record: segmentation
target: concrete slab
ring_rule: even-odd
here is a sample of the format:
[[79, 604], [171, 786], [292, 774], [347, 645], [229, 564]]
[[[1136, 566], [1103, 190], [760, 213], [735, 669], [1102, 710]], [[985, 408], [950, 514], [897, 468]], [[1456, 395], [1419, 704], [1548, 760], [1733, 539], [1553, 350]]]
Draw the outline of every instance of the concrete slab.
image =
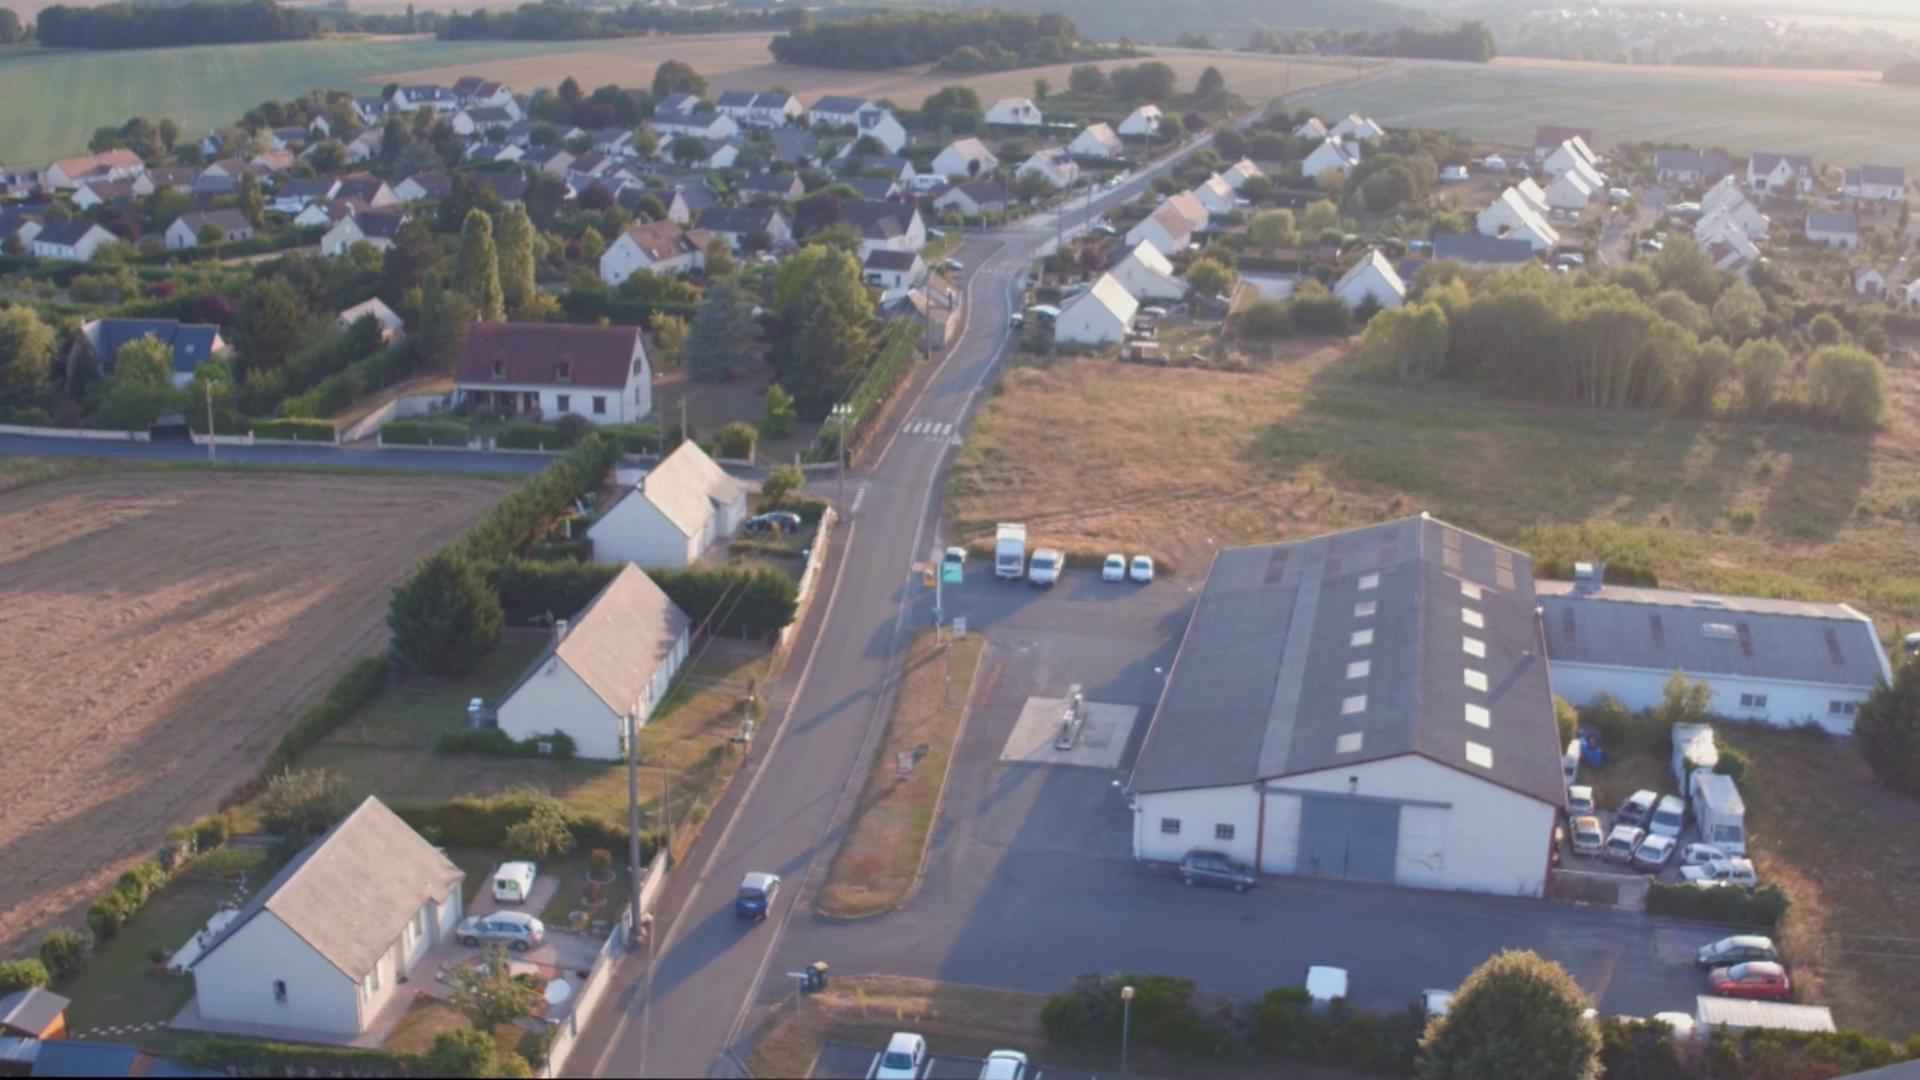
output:
[[1141, 709], [1134, 706], [1095, 702], [1085, 702], [1086, 716], [1074, 747], [1063, 751], [1055, 748], [1054, 741], [1060, 731], [1066, 705], [1066, 699], [1029, 696], [999, 756], [1001, 763], [1045, 765], [1062, 765], [1106, 769], [1118, 768]]

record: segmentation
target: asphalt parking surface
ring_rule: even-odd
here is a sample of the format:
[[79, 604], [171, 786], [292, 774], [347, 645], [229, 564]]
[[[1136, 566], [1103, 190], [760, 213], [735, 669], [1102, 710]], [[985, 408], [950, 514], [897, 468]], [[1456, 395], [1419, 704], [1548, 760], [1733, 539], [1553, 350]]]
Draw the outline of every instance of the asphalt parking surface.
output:
[[[875, 1060], [883, 1048], [830, 1041], [823, 1044], [811, 1075], [818, 1080], [861, 1080], [870, 1075]], [[978, 1080], [985, 1059], [940, 1055], [930, 1043], [931, 1054], [924, 1077], [928, 1080]], [[1031, 1080], [1098, 1080], [1100, 1075], [1084, 1070], [1037, 1065], [1028, 1074]]]

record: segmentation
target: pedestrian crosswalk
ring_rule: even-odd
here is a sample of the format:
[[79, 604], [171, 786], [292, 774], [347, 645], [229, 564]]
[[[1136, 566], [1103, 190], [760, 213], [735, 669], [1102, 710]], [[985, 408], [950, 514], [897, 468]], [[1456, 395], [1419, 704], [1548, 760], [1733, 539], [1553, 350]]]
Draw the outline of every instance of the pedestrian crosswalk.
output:
[[916, 418], [903, 422], [899, 432], [904, 435], [934, 439], [945, 439], [954, 434], [955, 430], [953, 423]]

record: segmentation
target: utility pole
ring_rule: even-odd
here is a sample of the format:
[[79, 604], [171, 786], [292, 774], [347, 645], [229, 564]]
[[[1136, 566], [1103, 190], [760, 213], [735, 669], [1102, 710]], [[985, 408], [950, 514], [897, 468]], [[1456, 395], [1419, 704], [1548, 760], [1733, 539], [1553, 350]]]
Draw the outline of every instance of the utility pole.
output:
[[626, 753], [629, 778], [629, 835], [630, 943], [636, 946], [640, 943], [642, 926], [641, 893], [642, 870], [641, 862], [638, 772], [638, 707], [630, 707], [626, 715]]
[[202, 381], [205, 394], [208, 430], [207, 437], [207, 453], [209, 462], [214, 462], [216, 457], [214, 416], [211, 398], [211, 380], [207, 379]]

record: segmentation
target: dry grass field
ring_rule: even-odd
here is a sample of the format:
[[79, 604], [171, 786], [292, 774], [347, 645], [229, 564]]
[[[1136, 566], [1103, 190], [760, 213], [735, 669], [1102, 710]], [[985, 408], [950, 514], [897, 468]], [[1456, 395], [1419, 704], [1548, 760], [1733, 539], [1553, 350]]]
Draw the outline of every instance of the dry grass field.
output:
[[128, 863], [153, 851], [168, 828], [215, 809], [224, 795], [251, 778], [292, 720], [355, 660], [381, 648], [389, 590], [420, 555], [454, 535], [504, 493], [505, 485], [488, 480], [156, 471], [67, 477], [0, 493], [0, 739], [9, 749], [0, 761], [0, 955], [10, 955], [56, 919], [71, 918]]
[[[891, 99], [902, 107], [917, 108], [924, 98], [946, 84], [963, 83], [974, 87], [986, 104], [1001, 97], [1031, 95], [1035, 79], [1046, 78], [1055, 89], [1065, 90], [1070, 64], [967, 76], [932, 73], [924, 66], [899, 70], [855, 71], [804, 67], [775, 63], [767, 49], [768, 33], [637, 37], [564, 48], [546, 54], [413, 69], [363, 77], [361, 82], [450, 82], [465, 74], [483, 74], [522, 89], [556, 85], [570, 75], [586, 88], [611, 83], [630, 86], [648, 85], [657, 66], [668, 59], [684, 60], [707, 79], [713, 91], [784, 86], [808, 100], [828, 93]], [[1251, 102], [1359, 76], [1378, 67], [1378, 62], [1334, 61], [1156, 47], [1151, 54], [1174, 68], [1181, 88], [1190, 88], [1205, 67], [1217, 65], [1231, 90]], [[1103, 61], [1097, 66], [1110, 67], [1139, 61]]]

